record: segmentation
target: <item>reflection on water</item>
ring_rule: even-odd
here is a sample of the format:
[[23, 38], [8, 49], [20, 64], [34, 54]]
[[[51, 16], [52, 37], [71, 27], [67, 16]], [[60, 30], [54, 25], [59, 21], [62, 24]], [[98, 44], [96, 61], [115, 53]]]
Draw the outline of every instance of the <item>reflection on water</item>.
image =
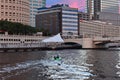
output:
[[[0, 80], [120, 80], [120, 53], [119, 51], [115, 51], [89, 50], [59, 50], [57, 51], [46, 51], [26, 52], [20, 53], [22, 52], [14, 53], [0, 53]], [[54, 60], [54, 56], [55, 56], [58, 55], [61, 57], [61, 60]]]
[[[1, 79], [5, 80], [6, 79], [13, 76], [18, 75], [19, 75], [32, 69], [38, 68], [37, 67], [40, 63], [40, 61], [38, 60], [35, 61], [29, 61], [18, 63], [17, 63], [13, 66], [9, 65], [11, 64], [7, 65], [6, 65], [1, 68], [0, 69], [0, 73], [1, 75], [0, 74]], [[6, 74], [8, 75], [5, 75]]]
[[116, 74], [120, 77], [120, 52], [118, 52], [118, 57], [119, 55], [118, 60], [118, 62], [116, 66], [116, 67], [118, 70]]

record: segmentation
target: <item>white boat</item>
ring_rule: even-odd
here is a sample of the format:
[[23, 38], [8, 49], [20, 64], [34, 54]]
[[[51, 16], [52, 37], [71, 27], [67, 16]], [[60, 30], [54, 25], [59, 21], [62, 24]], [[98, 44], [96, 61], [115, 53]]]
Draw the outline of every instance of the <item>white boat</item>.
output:
[[43, 43], [41, 41], [46, 38], [41, 36], [36, 36], [22, 35], [8, 35], [0, 34], [0, 48], [12, 48], [25, 47], [37, 47], [42, 46], [39, 44]]

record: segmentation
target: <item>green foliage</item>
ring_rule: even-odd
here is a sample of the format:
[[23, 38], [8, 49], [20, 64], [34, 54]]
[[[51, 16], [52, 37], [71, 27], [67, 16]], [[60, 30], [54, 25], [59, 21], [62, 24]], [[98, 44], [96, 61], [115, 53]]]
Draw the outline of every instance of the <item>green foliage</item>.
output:
[[32, 27], [28, 25], [20, 24], [22, 23], [12, 22], [0, 20], [0, 30], [6, 31], [10, 34], [17, 34], [26, 35], [30, 35], [37, 32], [38, 30], [34, 27]]

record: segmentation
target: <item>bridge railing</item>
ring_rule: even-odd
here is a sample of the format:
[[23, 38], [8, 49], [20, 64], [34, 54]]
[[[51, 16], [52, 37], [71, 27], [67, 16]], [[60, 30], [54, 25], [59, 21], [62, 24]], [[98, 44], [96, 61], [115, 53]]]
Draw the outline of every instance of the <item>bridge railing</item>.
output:
[[112, 38], [106, 37], [107, 38], [99, 37], [95, 37], [94, 36], [93, 41], [107, 41], [111, 39]]
[[94, 36], [93, 41], [120, 41], [120, 37], [104, 37], [106, 38], [102, 37], [95, 37]]

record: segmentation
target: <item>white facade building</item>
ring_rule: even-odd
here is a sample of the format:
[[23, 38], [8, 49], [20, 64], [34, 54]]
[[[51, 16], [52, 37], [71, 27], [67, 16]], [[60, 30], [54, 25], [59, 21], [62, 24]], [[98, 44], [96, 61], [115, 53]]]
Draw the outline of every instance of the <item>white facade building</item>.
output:
[[80, 35], [86, 37], [120, 37], [120, 27], [118, 26], [116, 26], [111, 23], [104, 22], [98, 21], [82, 21], [81, 23], [80, 21], [80, 26], [79, 31], [80, 29]]
[[45, 7], [46, 3], [46, 0], [30, 0], [30, 25], [33, 27], [35, 27], [35, 16], [37, 13], [37, 8], [44, 7]]
[[68, 36], [69, 35], [78, 35], [78, 24], [79, 26], [78, 21], [78, 9], [74, 8], [76, 9], [67, 7], [62, 7], [62, 32], [63, 34]]

